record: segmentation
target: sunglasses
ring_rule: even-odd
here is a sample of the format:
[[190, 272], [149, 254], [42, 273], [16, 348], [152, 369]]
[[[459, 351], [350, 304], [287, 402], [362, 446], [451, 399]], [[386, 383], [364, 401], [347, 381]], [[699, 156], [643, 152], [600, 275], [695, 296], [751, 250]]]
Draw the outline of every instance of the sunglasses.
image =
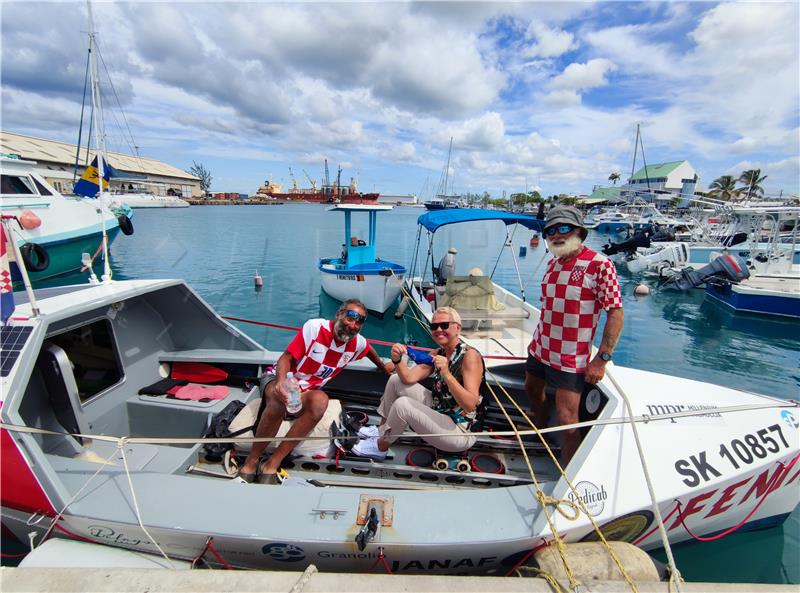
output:
[[355, 321], [362, 325], [367, 318], [365, 315], [362, 315], [356, 311], [350, 309], [344, 310], [344, 316], [350, 319]]
[[575, 227], [574, 226], [567, 224], [556, 226], [547, 228], [544, 233], [548, 236], [552, 236], [556, 234], [556, 233], [564, 235], [569, 233], [573, 231]]
[[450, 321], [447, 321], [443, 322], [431, 322], [429, 325], [431, 331], [435, 331], [441, 328], [443, 330], [448, 330], [451, 322]]

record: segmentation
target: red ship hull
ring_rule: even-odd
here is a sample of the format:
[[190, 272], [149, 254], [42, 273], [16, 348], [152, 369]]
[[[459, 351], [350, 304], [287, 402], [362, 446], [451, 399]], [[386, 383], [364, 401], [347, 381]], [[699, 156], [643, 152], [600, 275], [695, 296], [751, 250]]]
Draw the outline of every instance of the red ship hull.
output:
[[357, 192], [336, 196], [320, 193], [304, 193], [279, 193], [257, 194], [281, 201], [296, 201], [318, 203], [368, 204], [377, 204], [380, 193], [361, 193]]

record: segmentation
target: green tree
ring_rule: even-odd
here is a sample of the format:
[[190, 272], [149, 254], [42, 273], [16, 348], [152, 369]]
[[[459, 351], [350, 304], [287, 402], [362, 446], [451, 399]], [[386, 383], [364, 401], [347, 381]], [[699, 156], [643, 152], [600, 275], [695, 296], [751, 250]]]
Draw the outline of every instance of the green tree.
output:
[[729, 201], [738, 197], [739, 192], [736, 188], [736, 180], [730, 175], [724, 175], [714, 180], [709, 186], [708, 195], [722, 200]]
[[621, 178], [621, 174], [618, 172], [613, 172], [609, 175], [608, 180], [613, 182], [614, 185], [616, 185], [617, 181]]
[[760, 184], [767, 178], [767, 175], [761, 175], [761, 169], [751, 169], [743, 172], [737, 181], [744, 186], [739, 190], [748, 200], [755, 196], [763, 196], [764, 191]]
[[200, 185], [204, 196], [204, 198], [210, 189], [213, 178], [212, 179], [211, 171], [207, 169], [202, 165], [193, 161], [193, 164], [187, 172], [200, 180]]

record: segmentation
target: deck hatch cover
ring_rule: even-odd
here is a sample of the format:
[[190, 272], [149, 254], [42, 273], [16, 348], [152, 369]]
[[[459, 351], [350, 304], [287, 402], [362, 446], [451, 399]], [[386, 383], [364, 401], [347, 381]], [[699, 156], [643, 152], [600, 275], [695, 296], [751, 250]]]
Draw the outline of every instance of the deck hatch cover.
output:
[[31, 326], [5, 326], [0, 329], [1, 348], [0, 346], [0, 377], [4, 377], [8, 376], [33, 329]]

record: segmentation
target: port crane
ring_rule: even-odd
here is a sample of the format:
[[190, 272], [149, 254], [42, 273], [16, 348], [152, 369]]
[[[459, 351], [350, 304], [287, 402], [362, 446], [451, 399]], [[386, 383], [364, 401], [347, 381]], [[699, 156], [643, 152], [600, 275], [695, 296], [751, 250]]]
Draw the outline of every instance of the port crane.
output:
[[290, 177], [292, 181], [292, 186], [290, 194], [291, 193], [296, 193], [298, 192], [298, 188], [296, 180], [291, 168], [292, 167], [288, 167]]
[[311, 184], [313, 194], [314, 193], [318, 192], [317, 191], [316, 181], [313, 180], [305, 169], [302, 169], [303, 172], [308, 180]]

